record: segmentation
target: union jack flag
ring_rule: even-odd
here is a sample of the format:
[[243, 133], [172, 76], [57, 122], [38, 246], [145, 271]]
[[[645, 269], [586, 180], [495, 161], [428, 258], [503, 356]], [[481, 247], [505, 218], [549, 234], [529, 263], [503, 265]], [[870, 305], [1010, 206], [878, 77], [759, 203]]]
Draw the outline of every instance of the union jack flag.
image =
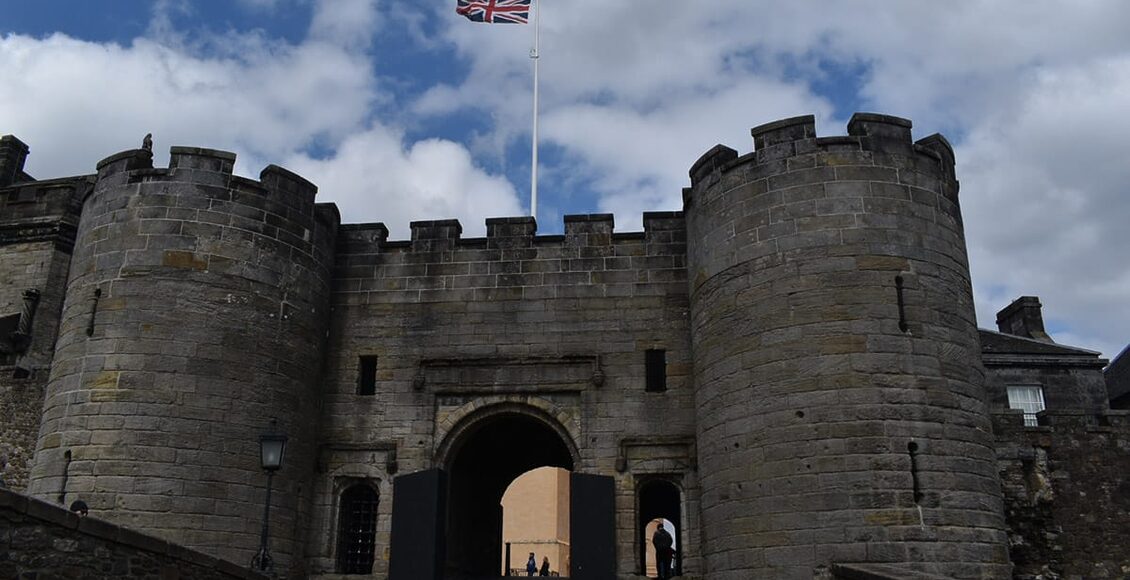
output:
[[475, 22], [524, 24], [528, 23], [531, 0], [457, 0], [457, 7], [456, 12]]

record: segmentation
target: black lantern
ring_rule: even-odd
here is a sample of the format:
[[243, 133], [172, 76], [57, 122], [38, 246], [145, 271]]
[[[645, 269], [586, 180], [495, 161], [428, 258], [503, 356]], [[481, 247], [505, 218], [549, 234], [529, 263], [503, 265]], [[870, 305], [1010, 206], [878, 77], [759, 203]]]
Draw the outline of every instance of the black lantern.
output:
[[252, 560], [252, 568], [261, 571], [269, 571], [272, 566], [272, 559], [269, 554], [268, 546], [270, 502], [273, 476], [281, 467], [288, 437], [277, 430], [277, 420], [272, 419], [268, 431], [260, 436], [260, 451], [261, 467], [267, 474], [267, 489], [262, 528], [260, 549]]
[[261, 468], [270, 473], [276, 471], [281, 467], [288, 438], [284, 433], [277, 432], [276, 421], [272, 419], [269, 431], [260, 436]]

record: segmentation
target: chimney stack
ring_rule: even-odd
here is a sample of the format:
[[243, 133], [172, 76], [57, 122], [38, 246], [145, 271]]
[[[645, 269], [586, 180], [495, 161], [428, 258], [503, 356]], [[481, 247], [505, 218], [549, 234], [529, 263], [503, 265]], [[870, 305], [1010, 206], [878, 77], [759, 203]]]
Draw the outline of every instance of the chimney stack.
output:
[[1049, 343], [1054, 342], [1045, 330], [1041, 312], [1042, 306], [1037, 296], [1021, 296], [1006, 307], [998, 312], [996, 321], [1000, 332], [1007, 334], [1029, 338]]
[[12, 135], [0, 136], [0, 187], [4, 187], [26, 180], [26, 176], [23, 172], [24, 163], [29, 150], [28, 146]]

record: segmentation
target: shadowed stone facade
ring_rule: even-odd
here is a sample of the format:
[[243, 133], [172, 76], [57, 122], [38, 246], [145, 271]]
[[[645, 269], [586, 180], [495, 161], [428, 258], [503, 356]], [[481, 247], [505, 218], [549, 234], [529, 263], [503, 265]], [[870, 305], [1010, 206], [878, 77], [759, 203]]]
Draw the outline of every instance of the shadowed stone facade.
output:
[[156, 537], [145, 535], [96, 518], [79, 516], [61, 507], [0, 489], [0, 577], [8, 579], [63, 578], [81, 580], [121, 579], [140, 580], [170, 579], [185, 580], [266, 580], [266, 576], [251, 571], [244, 567], [198, 552], [191, 551]]
[[[683, 212], [646, 213], [643, 232], [616, 233], [611, 215], [567, 215], [562, 235], [539, 235], [533, 218], [489, 218], [485, 238], [465, 238], [457, 220], [412, 222], [410, 241], [389, 240], [384, 224], [343, 224], [334, 205], [314, 203], [316, 186], [274, 165], [253, 180], [232, 175], [233, 153], [174, 146], [169, 168], [153, 168], [150, 151], [126, 151], [99, 162], [96, 175], [36, 182], [22, 170], [28, 147], [8, 136], [0, 145], [0, 318], [30, 328], [5, 347], [0, 387], [0, 443], [12, 458], [8, 483], [46, 501], [86, 500], [96, 516], [243, 565], [257, 550], [266, 481], [258, 466], [257, 438], [273, 417], [291, 438], [272, 496], [271, 550], [284, 575], [334, 578], [345, 571], [396, 579], [393, 479], [440, 469], [436, 508], [443, 578], [482, 577], [500, 573], [501, 495], [515, 476], [548, 465], [608, 479], [607, 512], [569, 527], [589, 531], [607, 516], [611, 555], [607, 569], [585, 571], [586, 554], [572, 554], [574, 578], [633, 578], [646, 568], [643, 526], [658, 516], [676, 523], [678, 571], [710, 579], [916, 577], [1000, 578], [1031, 573], [1117, 575], [1130, 561], [1117, 553], [1128, 519], [1106, 518], [1097, 549], [1047, 538], [1087, 529], [1048, 488], [1105, 490], [1086, 512], [1122, 514], [1115, 467], [1051, 459], [1082, 447], [1096, 460], [1125, 450], [1127, 421], [1109, 409], [1098, 354], [1053, 344], [1044, 331], [1037, 301], [1023, 299], [1002, 312], [1001, 333], [976, 329], [952, 148], [938, 135], [912, 142], [909, 120], [857, 113], [843, 137], [817, 137], [812, 116], [755, 127], [753, 154], [717, 146], [693, 164]], [[1032, 428], [1009, 408], [1008, 387], [1041, 385], [1049, 408]], [[34, 317], [27, 316], [26, 290], [39, 292]], [[573, 512], [586, 519], [584, 499], [573, 493]]]

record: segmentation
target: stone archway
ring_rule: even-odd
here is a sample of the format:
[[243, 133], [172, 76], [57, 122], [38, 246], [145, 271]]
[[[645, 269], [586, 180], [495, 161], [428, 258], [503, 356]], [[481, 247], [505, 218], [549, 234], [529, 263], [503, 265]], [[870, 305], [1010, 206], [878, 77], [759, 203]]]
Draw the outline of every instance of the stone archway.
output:
[[496, 415], [509, 414], [526, 415], [541, 422], [555, 431], [568, 447], [575, 464], [579, 464], [580, 456], [575, 442], [580, 441], [580, 423], [577, 409], [559, 405], [548, 399], [531, 395], [497, 395], [478, 397], [452, 410], [437, 418], [435, 437], [434, 466], [445, 469], [449, 467], [452, 448], [460, 441], [464, 432], [484, 420]]
[[674, 537], [676, 550], [675, 557], [671, 562], [673, 572], [677, 575], [681, 575], [682, 569], [684, 535], [682, 528], [682, 493], [678, 486], [673, 482], [661, 477], [654, 477], [643, 480], [637, 488], [638, 507], [637, 516], [637, 542], [640, 574], [646, 574], [655, 569], [655, 550], [651, 547], [650, 539], [654, 529], [653, 520], [665, 520], [667, 529]]
[[478, 409], [469, 414], [451, 429], [437, 451], [436, 465], [448, 473], [447, 546], [445, 578], [498, 577], [502, 572], [502, 497], [510, 483], [520, 475], [538, 467], [551, 466], [572, 471], [578, 462], [576, 446], [563, 426], [542, 409], [515, 403], [505, 403]]

